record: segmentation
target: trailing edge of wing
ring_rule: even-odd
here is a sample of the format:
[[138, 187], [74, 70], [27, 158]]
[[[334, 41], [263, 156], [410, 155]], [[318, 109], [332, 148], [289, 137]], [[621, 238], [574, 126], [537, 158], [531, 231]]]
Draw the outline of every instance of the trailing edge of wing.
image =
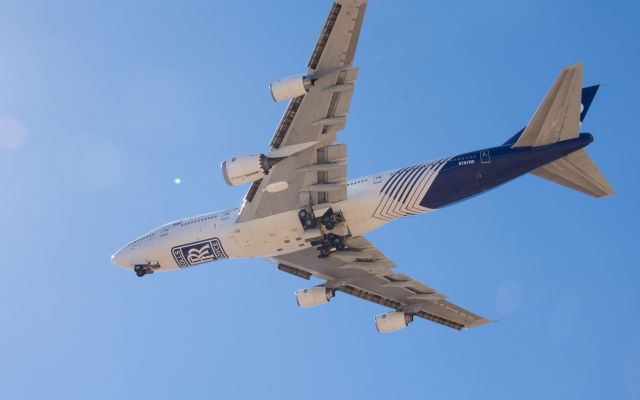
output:
[[279, 270], [307, 279], [313, 276], [326, 280], [326, 287], [399, 311], [405, 312], [457, 330], [475, 327], [491, 322], [448, 301], [443, 294], [406, 275], [392, 272], [396, 265], [362, 236], [347, 240], [349, 250], [332, 254], [329, 258], [323, 259], [317, 258], [317, 249], [311, 248], [275, 257], [272, 261], [277, 262]]

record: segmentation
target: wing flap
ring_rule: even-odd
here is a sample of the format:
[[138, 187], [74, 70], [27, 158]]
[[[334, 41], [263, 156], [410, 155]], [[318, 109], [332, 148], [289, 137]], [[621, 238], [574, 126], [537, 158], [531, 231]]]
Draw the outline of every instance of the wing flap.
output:
[[308, 63], [309, 68], [316, 71], [337, 66], [342, 66], [351, 64], [354, 58], [361, 28], [366, 8], [367, 0], [339, 0], [332, 5], [315, 47]]
[[[302, 143], [317, 142], [315, 147], [292, 155], [271, 168], [268, 175], [258, 182], [254, 182], [247, 193], [237, 222], [243, 222], [312, 205], [337, 202], [346, 199], [346, 154], [343, 163], [333, 170], [313, 169], [315, 165], [326, 164], [317, 156], [336, 141], [336, 133], [344, 128], [348, 115], [358, 70], [351, 67], [355, 53], [366, 6], [366, 0], [337, 0], [330, 10], [308, 64], [308, 74], [314, 81], [306, 94], [290, 101], [271, 139], [271, 150]], [[289, 187], [281, 192], [271, 193], [264, 190], [270, 183], [285, 181]], [[329, 185], [321, 187], [316, 184]]]
[[333, 253], [328, 259], [318, 259], [316, 249], [307, 249], [276, 257], [275, 261], [280, 265], [286, 265], [285, 269], [278, 268], [294, 275], [305, 277], [311, 275], [325, 280], [328, 287], [365, 300], [414, 315], [456, 329], [471, 328], [490, 322], [446, 300], [444, 295], [406, 275], [392, 273], [395, 264], [363, 237], [358, 237], [347, 240], [350, 251]]

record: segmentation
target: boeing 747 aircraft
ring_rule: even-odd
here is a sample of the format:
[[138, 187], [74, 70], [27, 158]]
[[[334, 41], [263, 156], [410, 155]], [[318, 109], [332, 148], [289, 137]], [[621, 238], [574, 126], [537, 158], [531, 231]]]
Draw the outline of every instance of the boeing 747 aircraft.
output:
[[580, 128], [599, 86], [582, 88], [583, 65], [577, 64], [563, 69], [529, 123], [503, 144], [347, 181], [347, 144], [336, 144], [337, 132], [345, 127], [358, 73], [352, 65], [367, 4], [367, 0], [337, 0], [332, 6], [310, 58], [306, 75], [278, 80], [270, 85], [274, 101], [288, 100], [288, 105], [276, 129], [267, 152], [233, 157], [222, 163], [222, 175], [230, 186], [250, 184], [242, 207], [170, 222], [144, 235], [123, 247], [111, 257], [114, 264], [134, 271], [140, 277], [157, 272], [175, 270], [231, 258], [261, 258], [273, 261], [281, 271], [306, 279], [320, 278], [323, 284], [295, 292], [299, 307], [311, 307], [327, 303], [338, 291], [388, 307], [391, 311], [375, 317], [375, 325], [381, 333], [405, 328], [416, 316], [459, 330], [483, 325], [489, 321], [448, 301], [443, 294], [397, 271], [394, 263], [363, 236], [395, 219], [433, 211], [482, 193], [523, 175], [529, 173], [595, 197], [609, 196], [614, 192], [583, 149], [594, 140], [590, 133], [580, 133]]

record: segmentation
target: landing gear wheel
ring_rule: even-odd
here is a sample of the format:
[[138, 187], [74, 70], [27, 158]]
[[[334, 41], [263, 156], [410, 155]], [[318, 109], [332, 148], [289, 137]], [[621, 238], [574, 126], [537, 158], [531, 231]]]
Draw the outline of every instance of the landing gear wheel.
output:
[[148, 272], [147, 273], [147, 268], [143, 265], [135, 265], [134, 267], [134, 271], [138, 277], [142, 277], [146, 275]]
[[333, 211], [330, 207], [320, 218], [320, 223], [324, 226], [327, 231], [334, 229], [336, 225], [340, 222], [339, 216], [333, 212]]
[[318, 258], [325, 259], [323, 258], [328, 258], [330, 255], [330, 246], [326, 244], [324, 244], [316, 248], [320, 251], [320, 255], [319, 253]]
[[345, 251], [346, 249], [345, 238], [341, 236], [333, 234], [328, 234], [326, 237], [326, 241], [328, 245], [329, 248], [335, 248], [336, 251]]
[[142, 267], [143, 266], [137, 265], [134, 266], [134, 271], [138, 277], [140, 277], [144, 276], [144, 271]]
[[302, 225], [304, 230], [309, 230], [314, 228], [317, 226], [313, 213], [306, 209], [301, 209], [298, 213], [299, 219]]
[[333, 247], [339, 248], [338, 247], [342, 245], [343, 245], [341, 236], [330, 234], [328, 237], [329, 244]]

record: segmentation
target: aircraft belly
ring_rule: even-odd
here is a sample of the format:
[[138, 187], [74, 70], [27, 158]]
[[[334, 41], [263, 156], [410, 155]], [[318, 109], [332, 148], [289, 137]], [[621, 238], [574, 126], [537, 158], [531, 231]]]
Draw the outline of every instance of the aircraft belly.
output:
[[[576, 139], [556, 144], [532, 148], [520, 149], [515, 149], [505, 146], [482, 150], [476, 153], [475, 157], [470, 153], [452, 158], [441, 171], [420, 203], [421, 206], [432, 209], [441, 208], [469, 198], [494, 188], [529, 172], [539, 167], [573, 152], [586, 145], [586, 139]], [[468, 164], [466, 158], [473, 161]]]
[[305, 240], [305, 233], [299, 220], [297, 209], [283, 213], [277, 214], [243, 223], [236, 224], [232, 233], [233, 237], [232, 242], [235, 243], [231, 254], [232, 258], [270, 257], [275, 255], [284, 254], [300, 250], [311, 246]]
[[[526, 150], [516, 150], [506, 147], [493, 148], [480, 151], [473, 163], [467, 163], [458, 156], [405, 168], [373, 177], [362, 178], [363, 183], [357, 183], [349, 187], [347, 200], [328, 205], [336, 211], [342, 212], [350, 236], [360, 236], [370, 232], [395, 219], [427, 212], [473, 196], [495, 187], [576, 150], [584, 145], [577, 139], [575, 142]], [[182, 268], [228, 258], [273, 257], [311, 247], [309, 231], [305, 232], [298, 217], [298, 209], [240, 223], [229, 221], [219, 225], [204, 223], [182, 228], [164, 238], [163, 250], [149, 256], [161, 262], [164, 269]]]
[[341, 211], [344, 217], [350, 233], [353, 236], [360, 236], [375, 230], [379, 228], [388, 222], [383, 220], [377, 219], [372, 217], [374, 211], [377, 203], [376, 201], [377, 197], [378, 187], [369, 185], [366, 187], [349, 190], [348, 195], [348, 199], [337, 204], [337, 208]]

